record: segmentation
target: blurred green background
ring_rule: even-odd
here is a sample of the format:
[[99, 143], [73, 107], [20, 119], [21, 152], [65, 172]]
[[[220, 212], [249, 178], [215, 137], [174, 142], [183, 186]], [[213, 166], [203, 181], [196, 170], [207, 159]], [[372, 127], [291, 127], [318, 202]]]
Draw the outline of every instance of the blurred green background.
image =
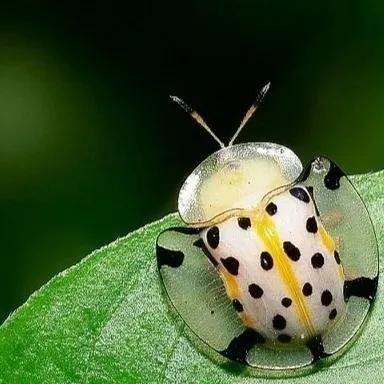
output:
[[175, 1], [126, 3], [124, 8], [107, 3], [84, 2], [54, 4], [39, 2], [14, 3], [0, 6], [0, 210], [1, 216], [0, 321], [26, 300], [28, 296], [58, 272], [76, 263], [91, 251], [175, 209], [178, 190], [184, 178], [203, 159], [218, 147], [215, 142], [168, 98], [169, 93], [179, 95], [201, 113], [221, 138], [228, 140], [260, 88], [268, 81], [272, 82], [271, 90], [260, 109], [241, 135], [240, 141], [272, 141], [288, 145], [306, 162], [316, 154], [325, 154], [336, 160], [348, 173], [369, 172], [383, 167], [384, 119], [384, 4], [379, 1], [298, 2], [276, 1]]

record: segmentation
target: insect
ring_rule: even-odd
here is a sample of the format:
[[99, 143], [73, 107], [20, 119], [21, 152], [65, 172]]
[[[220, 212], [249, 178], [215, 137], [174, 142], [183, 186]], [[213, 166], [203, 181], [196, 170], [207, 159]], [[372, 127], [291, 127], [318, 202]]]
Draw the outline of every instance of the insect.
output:
[[239, 133], [257, 108], [269, 87], [268, 83], [261, 91], [227, 146], [218, 139], [199, 114], [177, 97], [172, 98], [207, 130], [222, 148], [204, 160], [187, 178], [179, 193], [178, 212], [187, 226], [167, 229], [158, 236], [156, 250], [160, 276], [171, 303], [190, 329], [205, 343], [226, 358], [253, 367], [271, 369], [283, 369], [303, 367], [342, 353], [356, 335], [366, 319], [375, 297], [378, 279], [378, 250], [374, 229], [364, 203], [348, 178], [335, 163], [324, 157], [317, 157], [303, 168], [299, 158], [289, 149], [281, 145], [270, 143], [253, 143], [233, 144]]

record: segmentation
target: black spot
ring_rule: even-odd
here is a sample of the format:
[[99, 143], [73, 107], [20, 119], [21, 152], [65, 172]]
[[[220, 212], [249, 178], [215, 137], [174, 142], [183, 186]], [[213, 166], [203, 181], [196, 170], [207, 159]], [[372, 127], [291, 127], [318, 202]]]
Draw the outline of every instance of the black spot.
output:
[[311, 352], [313, 356], [313, 363], [318, 361], [320, 359], [329, 356], [324, 350], [323, 342], [322, 341], [321, 336], [317, 336], [309, 340], [306, 345]]
[[292, 338], [292, 337], [286, 334], [279, 334], [277, 338], [279, 342], [283, 343], [287, 343], [291, 342]]
[[277, 330], [283, 330], [286, 326], [286, 319], [282, 316], [278, 314], [277, 315], [273, 317], [272, 324], [273, 324], [273, 328]]
[[302, 292], [304, 296], [309, 296], [311, 295], [313, 290], [312, 285], [308, 282], [307, 282], [303, 285]]
[[337, 311], [336, 309], [332, 309], [330, 313], [329, 314], [329, 319], [331, 320], [335, 319], [337, 315]]
[[262, 252], [260, 258], [261, 267], [265, 270], [269, 270], [272, 269], [273, 265], [273, 260], [271, 255], [267, 252]]
[[333, 297], [330, 291], [328, 290], [326, 290], [322, 292], [321, 299], [321, 303], [325, 306], [329, 306], [331, 303], [333, 299]]
[[291, 195], [300, 200], [306, 203], [308, 203], [310, 202], [310, 198], [308, 194], [303, 188], [299, 187], [295, 187], [289, 190], [289, 191]]
[[232, 360], [242, 363], [246, 364], [246, 360], [247, 354], [250, 349], [257, 344], [261, 344], [265, 342], [265, 338], [256, 331], [252, 329], [248, 328], [240, 335], [232, 339], [232, 340], [228, 346], [225, 350], [220, 352], [224, 356]]
[[286, 297], [282, 299], [281, 303], [284, 307], [288, 308], [292, 304], [292, 300], [289, 298]]
[[210, 312], [212, 316], [215, 312], [213, 311], [215, 310], [212, 310]]
[[265, 209], [268, 214], [272, 216], [275, 214], [276, 214], [277, 210], [277, 206], [272, 202], [270, 202], [266, 207]]
[[324, 264], [324, 259], [323, 255], [319, 253], [315, 253], [311, 258], [311, 263], [313, 267], [313, 268], [317, 269], [321, 268]]
[[349, 280], [344, 282], [344, 297], [345, 301], [349, 300], [350, 296], [355, 296], [365, 298], [369, 300], [372, 304], [377, 290], [378, 279], [377, 275], [374, 279], [363, 277], [357, 278], [353, 280]]
[[283, 248], [285, 252], [290, 259], [294, 261], [298, 261], [301, 255], [299, 249], [292, 244], [291, 242], [287, 241], [286, 240], [283, 244]]
[[235, 299], [232, 302], [233, 306], [237, 312], [243, 312], [244, 309], [243, 306], [239, 300]]
[[249, 285], [248, 290], [250, 294], [253, 298], [257, 299], [261, 297], [262, 297], [264, 291], [263, 290], [260, 286], [254, 283], [253, 283]]
[[325, 185], [327, 189], [334, 190], [338, 189], [340, 186], [340, 181], [341, 177], [345, 176], [344, 172], [335, 164], [332, 162], [330, 162], [330, 167], [328, 172], [324, 178], [324, 185]]
[[184, 254], [182, 251], [178, 251], [167, 249], [158, 245], [157, 244], [156, 251], [158, 267], [160, 268], [164, 265], [167, 265], [173, 268], [177, 268], [181, 266], [184, 260]]
[[308, 218], [306, 224], [306, 228], [308, 232], [312, 233], [316, 233], [318, 229], [317, 223], [315, 217], [311, 216], [313, 217]]
[[250, 226], [251, 228], [251, 222], [249, 218], [245, 217], [241, 217], [239, 218], [238, 219], [238, 223], [239, 227], [245, 230], [247, 230]]
[[233, 257], [230, 257], [226, 258], [222, 258], [220, 259], [222, 263], [229, 273], [236, 276], [238, 273], [239, 263], [237, 259]]
[[207, 257], [211, 263], [215, 266], [219, 265], [218, 264], [217, 260], [211, 255], [206, 246], [202, 238], [198, 238], [193, 244], [195, 246], [201, 249]]
[[310, 195], [315, 208], [316, 215], [319, 216], [320, 216], [320, 213], [316, 202], [314, 196], [314, 191], [312, 186], [307, 186], [307, 189]]
[[219, 228], [215, 226], [213, 227], [211, 227], [207, 232], [207, 240], [208, 244], [211, 248], [215, 249], [218, 247], [220, 239], [219, 230]]
[[339, 254], [335, 249], [334, 253], [334, 257], [337, 264], [340, 264], [341, 262]]

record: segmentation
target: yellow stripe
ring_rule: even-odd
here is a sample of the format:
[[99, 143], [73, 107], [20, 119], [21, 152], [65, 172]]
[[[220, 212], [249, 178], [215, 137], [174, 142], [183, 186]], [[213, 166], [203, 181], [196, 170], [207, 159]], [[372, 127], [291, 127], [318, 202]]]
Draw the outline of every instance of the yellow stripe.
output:
[[293, 269], [288, 258], [283, 249], [281, 240], [273, 222], [267, 215], [261, 212], [252, 220], [252, 225], [257, 235], [264, 243], [269, 253], [273, 256], [274, 264], [279, 275], [291, 297], [296, 309], [297, 316], [307, 332], [310, 336], [314, 336], [314, 328], [310, 318], [309, 311]]
[[[324, 225], [319, 225], [319, 234], [324, 247], [326, 248], [328, 252], [333, 254], [333, 253], [336, 249], [336, 245], [334, 240], [333, 239], [328, 233], [323, 226]], [[344, 271], [342, 266], [341, 263], [338, 267], [338, 275], [340, 279], [340, 280], [344, 281], [345, 279]]]
[[239, 294], [239, 288], [235, 277], [229, 273], [224, 270], [221, 270], [220, 273], [226, 289], [227, 295], [232, 299], [238, 298]]
[[330, 236], [322, 225], [319, 225], [319, 234], [322, 242], [324, 246], [327, 250], [328, 252], [333, 253], [335, 249], [335, 243], [333, 239]]
[[254, 324], [250, 319], [246, 312], [244, 311], [240, 313], [239, 314], [239, 315], [243, 323], [246, 327], [251, 328], [255, 325]]

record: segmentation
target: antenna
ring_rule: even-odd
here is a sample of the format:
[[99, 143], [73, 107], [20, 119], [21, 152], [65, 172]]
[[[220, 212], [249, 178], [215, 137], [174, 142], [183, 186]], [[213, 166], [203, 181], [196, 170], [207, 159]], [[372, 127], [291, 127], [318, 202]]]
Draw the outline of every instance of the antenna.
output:
[[228, 146], [231, 146], [236, 139], [243, 128], [248, 121], [250, 119], [261, 103], [270, 86], [270, 82], [268, 82], [261, 90], [257, 96], [254, 102], [247, 111], [235, 133], [229, 142]]
[[181, 108], [185, 110], [193, 119], [207, 131], [220, 146], [221, 148], [225, 148], [225, 144], [215, 135], [211, 129], [200, 115], [180, 98], [176, 96], [170, 95], [171, 100], [178, 104]]

